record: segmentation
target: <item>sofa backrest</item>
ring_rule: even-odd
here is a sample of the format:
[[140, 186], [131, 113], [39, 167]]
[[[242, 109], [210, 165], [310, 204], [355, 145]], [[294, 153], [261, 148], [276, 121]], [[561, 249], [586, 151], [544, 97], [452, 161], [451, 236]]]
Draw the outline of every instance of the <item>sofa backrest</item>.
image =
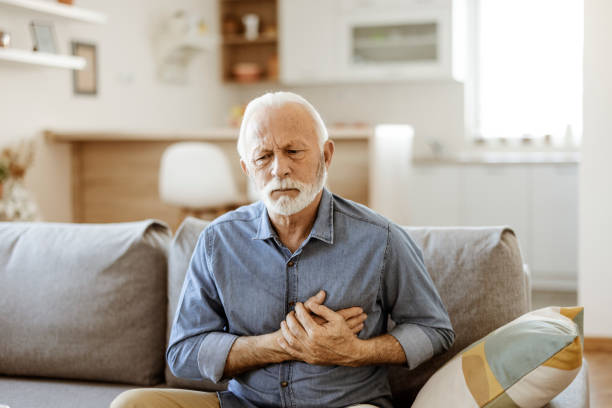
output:
[[114, 224], [8, 223], [0, 223], [0, 375], [14, 375], [109, 381], [143, 385], [151, 385], [163, 381], [166, 311], [166, 253], [170, 238], [169, 227], [151, 220], [138, 222]]
[[394, 397], [398, 406], [409, 406], [420, 389], [433, 373], [452, 357], [467, 346], [494, 330], [528, 311], [528, 293], [518, 241], [513, 231], [507, 227], [404, 227], [422, 250], [426, 266], [448, 311], [456, 336], [454, 345], [445, 353], [436, 357], [413, 370], [400, 367], [390, 367], [389, 377]]
[[[402, 367], [390, 367], [390, 381], [397, 406], [405, 406], [413, 400], [419, 390], [433, 372], [466, 346], [490, 332], [528, 311], [527, 292], [518, 242], [513, 230], [503, 227], [404, 227], [422, 250], [426, 266], [449, 313], [456, 335], [455, 344], [448, 352], [436, 357], [411, 371]], [[189, 261], [199, 235], [209, 222], [189, 217], [182, 224], [170, 247], [168, 280], [169, 311], [168, 322], [172, 321]], [[219, 389], [210, 382], [185, 382], [172, 377], [167, 368], [167, 380], [170, 385], [192, 387], [206, 390]]]
[[[180, 226], [175, 235], [170, 245], [168, 253], [168, 280], [167, 285], [168, 291], [167, 340], [168, 340], [173, 319], [175, 314], [186, 273], [199, 236], [203, 229], [207, 226], [209, 222], [191, 217], [187, 217]], [[165, 373], [166, 384], [172, 387], [196, 389], [208, 391], [213, 391], [222, 390], [226, 388], [223, 384], [215, 384], [206, 379], [199, 381], [179, 378], [173, 375], [166, 362]]]

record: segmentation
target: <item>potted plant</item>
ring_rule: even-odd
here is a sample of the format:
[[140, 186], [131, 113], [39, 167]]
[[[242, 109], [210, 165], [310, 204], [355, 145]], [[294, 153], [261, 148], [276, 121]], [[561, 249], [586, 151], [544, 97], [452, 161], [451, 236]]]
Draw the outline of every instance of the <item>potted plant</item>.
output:
[[0, 199], [2, 199], [3, 193], [3, 188], [4, 182], [9, 176], [9, 167], [7, 163], [1, 159], [0, 160]]
[[38, 210], [36, 204], [27, 190], [24, 184], [24, 177], [27, 170], [32, 163], [34, 154], [34, 144], [33, 140], [22, 140], [0, 150], [0, 221], [32, 221], [38, 219]]

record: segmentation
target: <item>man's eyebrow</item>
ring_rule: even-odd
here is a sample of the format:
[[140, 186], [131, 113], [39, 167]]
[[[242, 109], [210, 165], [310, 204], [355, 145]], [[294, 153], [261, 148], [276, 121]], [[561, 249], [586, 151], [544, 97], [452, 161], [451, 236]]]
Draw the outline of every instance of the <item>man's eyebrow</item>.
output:
[[307, 147], [307, 146], [302, 140], [296, 139], [298, 140], [292, 140], [287, 143], [282, 147], [285, 148], [289, 148], [294, 147], [303, 149]]
[[[297, 150], [304, 150], [308, 148], [308, 146], [302, 141], [298, 139], [299, 140], [293, 140], [286, 143], [282, 146], [281, 147], [282, 149]], [[265, 147], [258, 146], [253, 149], [253, 153], [255, 154], [259, 154], [269, 152], [270, 152], [274, 149], [272, 149]]]

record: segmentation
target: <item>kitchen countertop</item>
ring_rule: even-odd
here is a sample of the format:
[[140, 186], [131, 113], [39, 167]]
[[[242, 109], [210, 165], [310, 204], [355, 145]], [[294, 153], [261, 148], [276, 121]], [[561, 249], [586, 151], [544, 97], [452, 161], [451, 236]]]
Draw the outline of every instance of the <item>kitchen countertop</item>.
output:
[[[48, 130], [44, 131], [45, 138], [49, 141], [56, 142], [88, 142], [119, 141], [183, 141], [187, 140], [218, 141], [228, 141], [237, 140], [239, 132], [239, 128], [223, 127], [221, 128], [212, 128], [189, 132], [180, 132], [138, 131], [123, 131], [111, 130], [85, 131], [71, 130], [67, 131], [53, 130]], [[329, 138], [336, 140], [368, 140], [374, 133], [373, 127], [367, 126], [344, 126], [340, 127], [328, 127]]]
[[571, 151], [551, 151], [549, 152], [466, 152], [443, 156], [418, 157], [414, 157], [412, 161], [413, 165], [472, 165], [493, 164], [502, 165], [525, 164], [580, 164], [580, 153]]

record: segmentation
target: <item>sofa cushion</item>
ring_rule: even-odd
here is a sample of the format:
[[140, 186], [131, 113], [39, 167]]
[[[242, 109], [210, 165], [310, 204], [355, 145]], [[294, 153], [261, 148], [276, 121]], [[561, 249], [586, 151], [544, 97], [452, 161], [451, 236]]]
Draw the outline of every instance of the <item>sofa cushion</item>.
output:
[[528, 311], [526, 286], [518, 241], [512, 230], [506, 227], [405, 227], [406, 230], [422, 250], [426, 267], [446, 307], [456, 334], [455, 343], [447, 352], [437, 356], [413, 370], [396, 366], [390, 367], [389, 374], [395, 405], [400, 406], [409, 406], [420, 389], [436, 370], [467, 346], [494, 330]]
[[139, 222], [114, 224], [4, 223], [0, 223], [0, 311], [0, 374], [109, 381], [148, 385], [163, 381], [166, 316], [166, 253], [171, 234], [166, 226], [152, 220]]
[[31, 408], [47, 408], [51, 407], [64, 408], [108, 408], [112, 400], [122, 392], [136, 387], [135, 386], [105, 383], [43, 379], [19, 377], [0, 377], [0, 404], [5, 404], [12, 408], [26, 407]]
[[582, 344], [581, 340], [582, 308], [549, 307], [528, 313], [497, 329], [482, 339], [474, 343], [453, 358], [432, 376], [419, 393], [412, 408], [421, 408], [441, 406], [503, 406], [538, 407], [543, 406], [567, 387], [580, 371], [582, 362]]
[[[186, 273], [196, 244], [199, 236], [203, 229], [207, 226], [209, 222], [191, 217], [187, 217], [176, 232], [175, 236], [170, 245], [168, 257], [168, 330], [167, 337], [169, 337], [171, 327], [178, 303]], [[173, 387], [195, 389], [211, 391], [225, 390], [226, 386], [222, 384], [216, 384], [206, 379], [200, 381], [183, 379], [174, 376], [166, 363], [165, 376], [167, 384]]]

